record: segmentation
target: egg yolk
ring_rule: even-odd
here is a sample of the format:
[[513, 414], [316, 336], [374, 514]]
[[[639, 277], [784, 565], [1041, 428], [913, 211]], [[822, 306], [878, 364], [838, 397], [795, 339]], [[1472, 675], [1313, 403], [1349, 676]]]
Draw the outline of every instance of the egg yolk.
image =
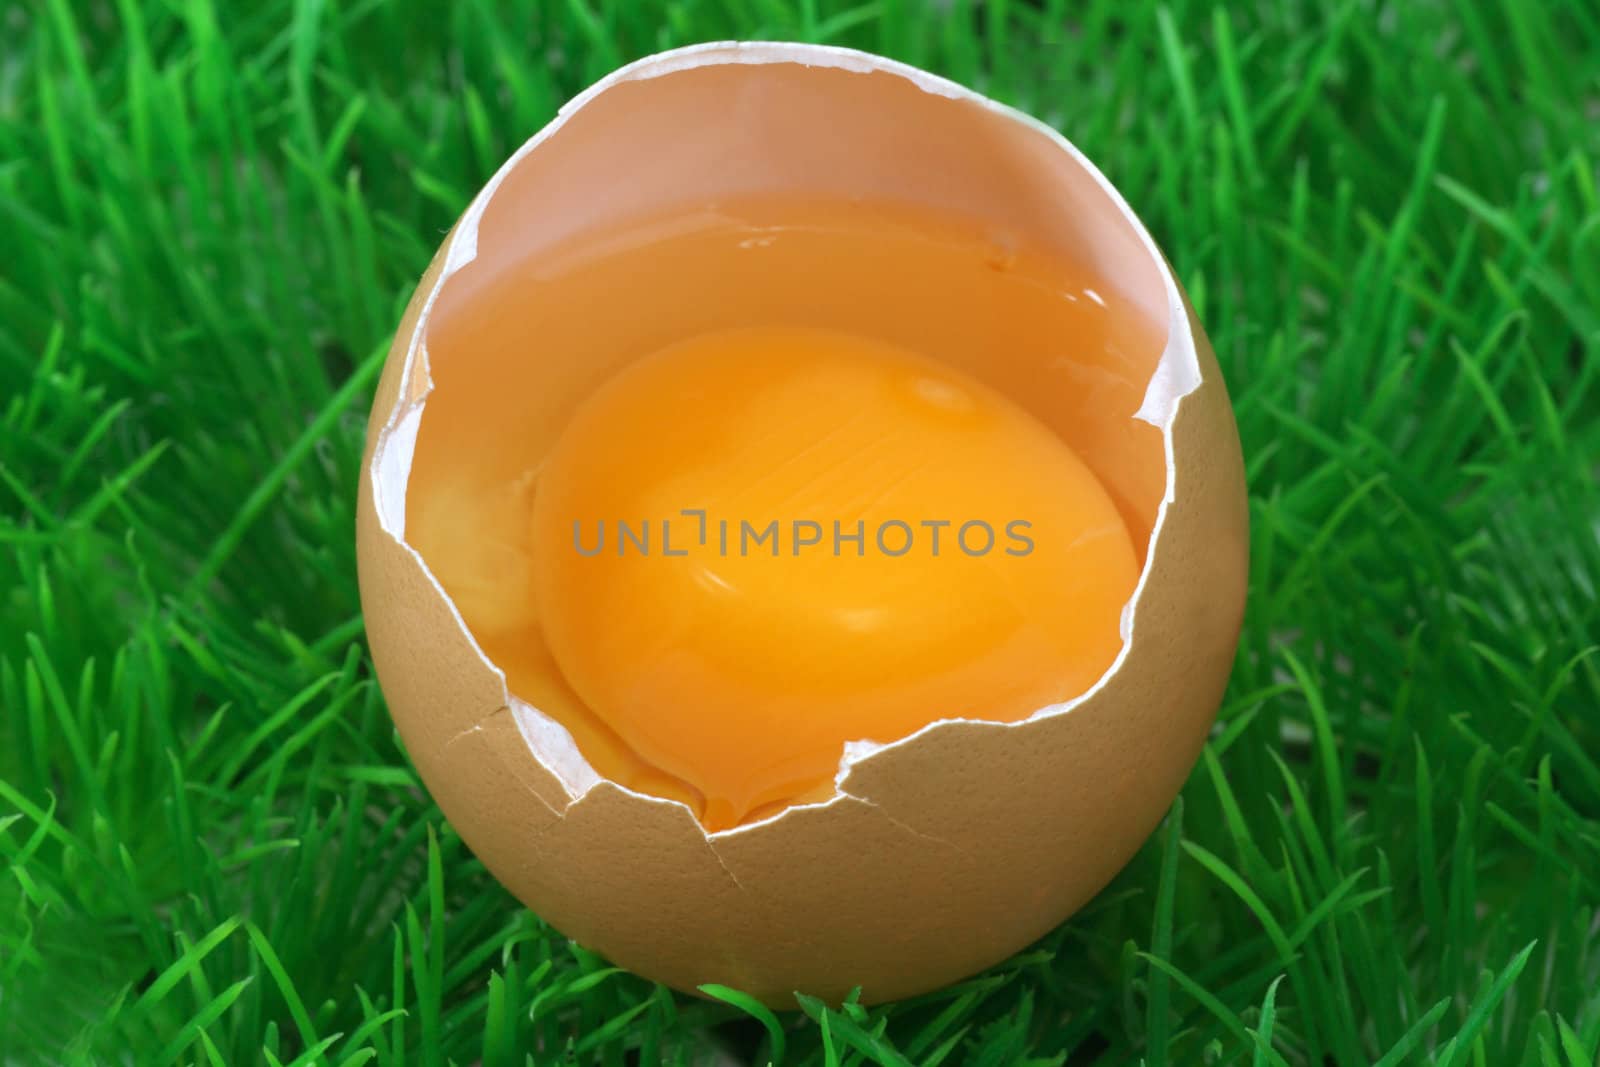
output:
[[543, 639], [567, 684], [594, 718], [645, 767], [661, 794], [689, 798], [707, 829], [727, 828], [799, 800], [827, 796], [848, 741], [892, 742], [945, 717], [1013, 721], [1084, 692], [1110, 667], [1121, 646], [1119, 619], [1139, 576], [1136, 551], [1120, 512], [1092, 472], [1045, 426], [1005, 397], [945, 364], [867, 337], [811, 329], [751, 328], [700, 334], [627, 366], [579, 406], [538, 474], [532, 500], [532, 583]]

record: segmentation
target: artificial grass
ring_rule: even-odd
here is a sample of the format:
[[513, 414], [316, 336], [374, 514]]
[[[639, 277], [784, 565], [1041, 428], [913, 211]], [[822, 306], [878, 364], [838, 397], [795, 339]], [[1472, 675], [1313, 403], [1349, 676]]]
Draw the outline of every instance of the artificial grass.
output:
[[[1171, 1064], [1592, 1066], [1600, 1060], [1600, 417], [1599, 12], [1585, 1], [1258, 2], [1249, 4], [991, 3], [562, 0], [545, 4], [46, 0], [0, 13], [0, 853], [0, 1061], [11, 1063]], [[389, 333], [432, 248], [481, 181], [568, 96], [621, 61], [664, 46], [723, 37], [781, 37], [851, 43], [927, 66], [1035, 111], [1067, 132], [1118, 183], [1165, 247], [1207, 323], [1235, 399], [1250, 477], [1254, 545], [1249, 617], [1219, 727], [1166, 827], [1098, 900], [1027, 952], [964, 984], [902, 1004], [769, 1014], [720, 989], [706, 1003], [668, 994], [570, 944], [498, 889], [442, 820], [399, 751], [362, 641], [351, 520], [365, 408]]]

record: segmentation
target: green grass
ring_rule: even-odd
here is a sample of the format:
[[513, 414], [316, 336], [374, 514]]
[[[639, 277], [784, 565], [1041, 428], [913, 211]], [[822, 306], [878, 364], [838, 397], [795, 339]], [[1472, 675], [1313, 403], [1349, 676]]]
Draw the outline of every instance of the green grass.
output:
[[[1088, 3], [719, 0], [402, 3], [379, 0], [30, 0], [0, 10], [0, 876], [0, 1063], [515, 1064], [1189, 1064], [1593, 1067], [1600, 1059], [1600, 118], [1600, 12], [1587, 0]], [[1254, 545], [1249, 617], [1219, 727], [1166, 827], [1091, 906], [1022, 955], [954, 988], [889, 1007], [830, 1009], [808, 999], [773, 1017], [729, 989], [704, 1002], [667, 993], [572, 945], [499, 890], [440, 817], [397, 747], [361, 636], [351, 526], [365, 409], [388, 335], [433, 247], [482, 180], [569, 95], [622, 60], [666, 46], [733, 35], [822, 39], [874, 49], [935, 69], [1041, 114], [1097, 159], [1146, 219], [1196, 298], [1235, 397], [1250, 479]]]

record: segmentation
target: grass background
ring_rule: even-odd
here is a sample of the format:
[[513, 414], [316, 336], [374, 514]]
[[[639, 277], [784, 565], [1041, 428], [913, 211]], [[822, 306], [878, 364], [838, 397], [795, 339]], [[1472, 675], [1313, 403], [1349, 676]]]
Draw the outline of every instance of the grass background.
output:
[[[0, 1063], [956, 1064], [1593, 1065], [1600, 1061], [1600, 491], [1600, 11], [1586, 0], [1263, 0], [1203, 3], [693, 0], [442, 4], [380, 0], [35, 0], [0, 7], [0, 846]], [[739, 36], [856, 44], [924, 65], [1029, 109], [1062, 128], [1117, 181], [1167, 250], [1207, 322], [1233, 394], [1247, 457], [1255, 544], [1247, 626], [1217, 732], [1166, 826], [1092, 906], [1023, 954], [957, 987], [897, 1005], [778, 1014], [670, 995], [573, 946], [498, 889], [439, 816], [397, 746], [362, 642], [351, 522], [364, 414], [389, 332], [432, 249], [482, 180], [573, 92], [627, 58], [688, 41]]]

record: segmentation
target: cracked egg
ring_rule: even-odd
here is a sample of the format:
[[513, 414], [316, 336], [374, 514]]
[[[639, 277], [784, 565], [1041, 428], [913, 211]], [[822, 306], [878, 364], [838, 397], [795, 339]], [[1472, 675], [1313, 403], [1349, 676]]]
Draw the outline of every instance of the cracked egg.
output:
[[683, 990], [721, 982], [783, 1007], [802, 993], [880, 1001], [935, 988], [996, 962], [1050, 930], [1106, 884], [1157, 824], [1196, 759], [1223, 692], [1241, 623], [1248, 537], [1242, 464], [1232, 412], [1213, 355], [1170, 268], [1120, 195], [1074, 147], [1039, 122], [929, 74], [859, 51], [755, 42], [696, 46], [632, 63], [584, 93], [501, 167], [450, 232], [417, 289], [396, 337], [372, 410], [357, 519], [361, 591], [376, 671], [409, 754], [447, 817], [495, 877], [558, 929], [619, 964]]

